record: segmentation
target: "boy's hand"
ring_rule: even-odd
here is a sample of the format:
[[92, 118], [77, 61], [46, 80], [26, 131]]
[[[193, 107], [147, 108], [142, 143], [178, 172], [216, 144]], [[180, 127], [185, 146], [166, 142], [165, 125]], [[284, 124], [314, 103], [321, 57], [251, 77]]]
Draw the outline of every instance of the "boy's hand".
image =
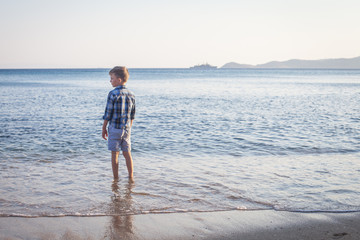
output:
[[107, 128], [108, 120], [104, 120], [104, 122], [102, 128], [102, 138], [106, 140], [107, 140], [108, 134], [107, 129], [106, 131]]
[[107, 128], [103, 129], [102, 130], [102, 138], [106, 140], [107, 140], [108, 134], [107, 130], [105, 129]]

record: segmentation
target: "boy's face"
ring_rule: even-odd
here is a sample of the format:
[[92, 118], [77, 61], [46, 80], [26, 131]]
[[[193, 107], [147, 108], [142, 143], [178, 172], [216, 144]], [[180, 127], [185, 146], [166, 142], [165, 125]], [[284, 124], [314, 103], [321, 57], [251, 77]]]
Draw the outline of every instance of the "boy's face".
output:
[[111, 73], [110, 76], [110, 82], [114, 88], [115, 87], [116, 87], [122, 84], [122, 79], [117, 77], [115, 74]]

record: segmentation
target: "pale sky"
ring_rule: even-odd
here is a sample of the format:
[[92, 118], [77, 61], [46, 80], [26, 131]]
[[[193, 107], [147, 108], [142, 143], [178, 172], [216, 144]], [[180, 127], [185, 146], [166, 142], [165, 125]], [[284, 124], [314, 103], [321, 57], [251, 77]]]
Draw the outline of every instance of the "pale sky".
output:
[[246, 64], [261, 64], [272, 60], [340, 58], [360, 57], [360, 0], [188, 0], [173, 1], [169, 0], [117, 0], [0, 0], [0, 68], [110, 68], [116, 65], [123, 65], [131, 68], [174, 67], [189, 67], [196, 64], [207, 63], [220, 67], [228, 62], [236, 62]]

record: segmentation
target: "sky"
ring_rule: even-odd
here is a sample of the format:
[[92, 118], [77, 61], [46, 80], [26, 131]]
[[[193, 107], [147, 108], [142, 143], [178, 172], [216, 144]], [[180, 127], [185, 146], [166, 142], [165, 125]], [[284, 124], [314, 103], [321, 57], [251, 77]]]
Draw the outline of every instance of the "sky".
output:
[[275, 60], [304, 59], [310, 60], [330, 58], [350, 58], [360, 56], [360, 0], [354, 0], [195, 0], [168, 1], [162, 0], [126, 0], [17, 0], [0, 0], [0, 68], [110, 68], [117, 65], [126, 66], [130, 68], [181, 68], [206, 63], [220, 67], [226, 63], [233, 62], [244, 64], [260, 64]]

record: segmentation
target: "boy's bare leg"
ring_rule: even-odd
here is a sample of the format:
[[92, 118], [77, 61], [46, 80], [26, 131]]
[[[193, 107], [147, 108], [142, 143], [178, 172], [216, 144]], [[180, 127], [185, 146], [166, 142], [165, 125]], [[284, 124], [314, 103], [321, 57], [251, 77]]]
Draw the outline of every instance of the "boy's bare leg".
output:
[[119, 152], [117, 151], [112, 151], [112, 167], [114, 179], [118, 179], [119, 178], [118, 175], [118, 165], [119, 167], [118, 160]]
[[126, 161], [127, 169], [128, 169], [129, 177], [130, 178], [132, 179], [133, 177], [133, 163], [131, 153], [130, 151], [127, 152], [123, 151], [123, 155]]

